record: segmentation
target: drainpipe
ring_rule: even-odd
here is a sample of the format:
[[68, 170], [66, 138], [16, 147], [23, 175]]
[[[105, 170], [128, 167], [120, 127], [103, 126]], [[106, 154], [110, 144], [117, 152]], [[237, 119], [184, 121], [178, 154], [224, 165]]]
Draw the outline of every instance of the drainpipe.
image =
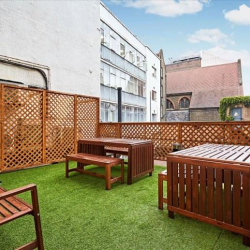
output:
[[122, 122], [122, 88], [120, 87], [117, 88], [118, 92], [118, 122]]
[[151, 109], [151, 105], [152, 99], [151, 101], [152, 95], [152, 91], [150, 91], [150, 123], [152, 119], [151, 117], [152, 117]]
[[[0, 62], [8, 64], [13, 65], [20, 67], [31, 69], [33, 69], [39, 72], [42, 76], [45, 81], [45, 86], [46, 90], [50, 89], [51, 85], [51, 77], [50, 68], [47, 66], [34, 63], [27, 61], [25, 61], [9, 57], [0, 55]], [[48, 71], [48, 78], [46, 74], [46, 73], [41, 69], [44, 69]]]

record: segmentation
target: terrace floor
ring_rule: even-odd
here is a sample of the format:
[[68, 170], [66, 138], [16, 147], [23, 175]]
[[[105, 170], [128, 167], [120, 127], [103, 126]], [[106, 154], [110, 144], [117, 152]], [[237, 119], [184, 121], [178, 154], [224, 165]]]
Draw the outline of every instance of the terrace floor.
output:
[[[43, 167], [3, 174], [0, 175], [4, 188], [11, 189], [31, 183], [37, 184], [45, 248], [49, 250], [78, 249], [172, 249], [246, 249], [242, 244], [242, 237], [238, 235], [176, 214], [174, 220], [168, 218], [166, 206], [163, 211], [158, 209], [157, 204], [157, 174], [165, 168], [161, 166], [155, 166], [155, 171], [152, 177], [147, 176], [137, 180], [131, 185], [114, 183], [110, 191], [105, 191], [105, 180], [72, 172], [67, 180], [64, 176], [65, 172], [64, 162]], [[24, 217], [0, 227], [0, 250], [6, 250], [13, 249], [35, 238], [33, 222], [32, 217]], [[21, 195], [23, 199], [29, 201], [29, 195]], [[119, 174], [119, 168], [114, 168], [114, 175]], [[104, 168], [96, 168], [96, 172], [103, 172]]]

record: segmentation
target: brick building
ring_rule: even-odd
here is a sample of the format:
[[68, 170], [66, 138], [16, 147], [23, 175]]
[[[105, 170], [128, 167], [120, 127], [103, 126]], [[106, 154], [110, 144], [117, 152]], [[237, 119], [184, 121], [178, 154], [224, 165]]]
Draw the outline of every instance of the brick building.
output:
[[161, 118], [160, 119], [161, 121], [165, 121], [166, 111], [166, 70], [163, 51], [161, 48], [158, 54], [155, 54], [159, 57], [160, 61], [160, 68], [161, 66], [160, 75], [160, 114]]
[[167, 108], [166, 117], [166, 121], [216, 121], [220, 120], [218, 111], [219, 109], [220, 100], [224, 97], [231, 96], [238, 96], [243, 95], [242, 77], [241, 68], [241, 61], [216, 65], [202, 67], [202, 57], [196, 57], [185, 59], [166, 65], [166, 73], [167, 77], [166, 82], [166, 110]]

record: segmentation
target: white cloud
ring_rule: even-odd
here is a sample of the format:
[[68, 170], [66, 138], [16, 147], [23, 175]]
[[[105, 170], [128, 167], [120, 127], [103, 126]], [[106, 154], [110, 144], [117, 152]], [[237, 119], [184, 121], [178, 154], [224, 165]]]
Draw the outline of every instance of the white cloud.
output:
[[246, 50], [231, 50], [222, 48], [218, 46], [215, 47], [207, 50], [206, 51], [208, 52], [223, 59], [233, 62], [238, 61], [236, 60], [241, 59], [242, 66], [247, 68], [250, 69], [250, 51]]
[[207, 42], [210, 43], [217, 45], [219, 44], [222, 46], [228, 44], [234, 44], [234, 41], [227, 35], [223, 33], [218, 29], [217, 28], [215, 29], [201, 29], [197, 31], [193, 34], [188, 37], [188, 41], [191, 43]]
[[240, 6], [239, 5], [239, 9], [232, 10], [224, 13], [224, 17], [231, 22], [240, 25], [250, 25], [250, 7], [249, 7], [244, 4]]
[[118, 2], [123, 4], [127, 7], [131, 7], [141, 9], [145, 9], [145, 13], [153, 14], [166, 17], [173, 17], [180, 16], [184, 14], [193, 14], [198, 12], [202, 10], [204, 4], [209, 3], [210, 0], [119, 0], [109, 0], [114, 3], [118, 3]]

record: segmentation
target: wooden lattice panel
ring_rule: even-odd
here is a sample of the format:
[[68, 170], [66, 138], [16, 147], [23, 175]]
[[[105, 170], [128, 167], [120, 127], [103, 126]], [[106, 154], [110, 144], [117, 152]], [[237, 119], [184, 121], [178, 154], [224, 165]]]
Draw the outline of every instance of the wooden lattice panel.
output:
[[224, 134], [225, 133], [224, 126], [226, 125], [222, 124], [196, 123], [191, 123], [189, 124], [181, 124], [181, 141], [182, 145], [184, 148], [188, 148], [200, 145], [206, 143], [224, 144]]
[[248, 123], [231, 123], [225, 125], [224, 133], [225, 139], [224, 139], [226, 144], [231, 144], [246, 145], [250, 145], [250, 124]]
[[26, 89], [20, 89], [13, 87], [4, 86], [2, 95], [3, 97], [3, 104], [2, 117], [3, 121], [2, 128], [2, 148], [3, 162], [2, 171], [6, 171], [37, 165], [42, 163], [42, 115], [43, 95], [42, 91]]
[[121, 138], [120, 131], [119, 133], [120, 129], [120, 124], [114, 124], [100, 123], [99, 126], [99, 133], [100, 137], [109, 138], [109, 137], [112, 138]]
[[79, 96], [78, 98], [77, 96], [77, 140], [82, 139], [93, 138], [98, 136], [99, 113], [99, 99], [90, 98], [84, 97]]
[[47, 96], [46, 107], [47, 107], [46, 114], [46, 162], [55, 162], [64, 160], [67, 154], [71, 154], [74, 153], [74, 135], [75, 137], [74, 128], [74, 95], [69, 95], [50, 92], [47, 92]]
[[159, 125], [160, 129], [160, 134], [158, 145], [158, 147], [155, 146], [155, 159], [162, 160], [166, 160], [166, 157], [168, 153], [172, 152], [173, 144], [174, 143], [178, 141], [178, 124], [161, 124]]
[[3, 142], [3, 103], [4, 99], [3, 94], [3, 87], [5, 86], [1, 85], [0, 86], [0, 172], [3, 171], [3, 158], [2, 160], [3, 156], [2, 154]]
[[121, 125], [122, 137], [122, 138], [139, 139], [146, 140], [150, 140], [153, 142], [154, 146], [154, 158], [157, 159], [165, 160], [166, 158], [167, 153], [171, 152], [172, 150], [172, 146], [173, 142], [176, 142], [178, 138], [178, 125], [176, 124], [170, 124], [154, 123], [150, 123], [144, 124], [146, 123], [134, 124], [126, 124], [126, 123]]

